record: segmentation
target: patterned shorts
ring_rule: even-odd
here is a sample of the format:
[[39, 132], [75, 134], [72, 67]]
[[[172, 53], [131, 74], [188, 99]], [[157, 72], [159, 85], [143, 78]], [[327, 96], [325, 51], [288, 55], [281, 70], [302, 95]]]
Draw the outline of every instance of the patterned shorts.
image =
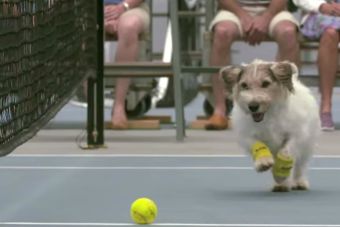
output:
[[326, 29], [331, 28], [332, 28], [336, 30], [340, 30], [340, 17], [333, 16], [321, 14], [322, 13], [309, 13], [304, 19], [300, 27], [301, 27], [300, 30], [303, 35], [307, 38], [313, 40], [318, 40]]

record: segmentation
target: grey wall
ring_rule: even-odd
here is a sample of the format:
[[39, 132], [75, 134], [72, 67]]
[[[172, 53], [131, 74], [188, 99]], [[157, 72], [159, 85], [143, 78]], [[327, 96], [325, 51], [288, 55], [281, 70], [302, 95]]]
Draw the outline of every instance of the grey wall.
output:
[[[153, 51], [156, 52], [162, 52], [163, 50], [165, 39], [166, 31], [168, 23], [168, 18], [160, 17], [154, 17], [152, 21], [153, 37]], [[152, 8], [153, 12], [158, 13], [167, 13], [168, 11], [168, 0], [153, 0], [153, 6]]]

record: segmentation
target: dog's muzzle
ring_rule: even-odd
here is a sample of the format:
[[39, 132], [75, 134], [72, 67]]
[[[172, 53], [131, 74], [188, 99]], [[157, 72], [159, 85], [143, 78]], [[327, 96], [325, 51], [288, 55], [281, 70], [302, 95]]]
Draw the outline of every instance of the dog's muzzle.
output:
[[250, 110], [252, 117], [255, 122], [260, 122], [262, 121], [264, 117], [264, 113], [258, 112], [257, 111], [259, 110], [260, 106], [258, 103], [254, 102], [250, 103], [249, 102], [248, 109]]
[[264, 117], [264, 113], [252, 113], [252, 117], [255, 122], [261, 122], [262, 121]]

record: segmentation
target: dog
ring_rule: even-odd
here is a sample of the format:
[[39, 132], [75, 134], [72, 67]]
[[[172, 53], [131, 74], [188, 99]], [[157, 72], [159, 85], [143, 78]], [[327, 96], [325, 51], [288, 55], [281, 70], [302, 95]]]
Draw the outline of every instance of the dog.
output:
[[227, 91], [232, 95], [234, 105], [231, 115], [232, 127], [238, 134], [238, 141], [240, 145], [244, 150], [252, 155], [256, 171], [263, 172], [271, 169], [274, 180], [273, 192], [286, 192], [292, 190], [309, 190], [309, 184], [307, 176], [308, 164], [315, 149], [316, 141], [321, 129], [317, 103], [310, 90], [298, 80], [298, 70], [295, 64], [287, 61], [277, 62], [269, 62], [257, 59], [249, 64], [243, 64], [239, 66], [229, 66], [222, 68], [220, 73], [225, 83]]

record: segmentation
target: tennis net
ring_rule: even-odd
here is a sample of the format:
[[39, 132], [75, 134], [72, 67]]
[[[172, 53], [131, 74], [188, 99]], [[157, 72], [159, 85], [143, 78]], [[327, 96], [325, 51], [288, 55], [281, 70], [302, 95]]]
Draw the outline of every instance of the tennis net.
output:
[[32, 137], [67, 103], [81, 83], [88, 77], [95, 74], [97, 65], [97, 17], [97, 4], [96, 0], [0, 0], [0, 156], [8, 154]]

